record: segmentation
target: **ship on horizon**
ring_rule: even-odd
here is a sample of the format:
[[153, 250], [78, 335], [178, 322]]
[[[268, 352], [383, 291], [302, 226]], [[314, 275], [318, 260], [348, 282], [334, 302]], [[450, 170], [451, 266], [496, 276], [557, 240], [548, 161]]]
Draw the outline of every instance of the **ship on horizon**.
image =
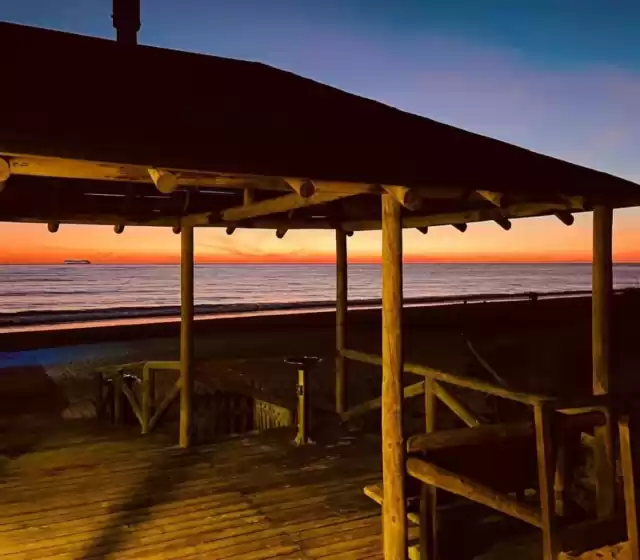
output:
[[64, 260], [64, 264], [67, 265], [88, 265], [92, 263], [88, 260], [84, 259], [66, 259], [68, 260]]

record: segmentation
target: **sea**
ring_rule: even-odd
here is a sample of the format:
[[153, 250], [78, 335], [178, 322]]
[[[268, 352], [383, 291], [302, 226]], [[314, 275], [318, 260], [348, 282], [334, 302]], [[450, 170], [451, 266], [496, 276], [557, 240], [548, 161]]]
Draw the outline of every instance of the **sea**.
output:
[[[180, 274], [178, 265], [77, 265], [0, 265], [0, 316], [6, 319], [27, 315], [48, 316], [81, 314], [84, 318], [108, 312], [110, 316], [135, 316], [175, 314], [180, 302]], [[335, 302], [335, 266], [330, 264], [203, 264], [195, 267], [195, 304], [198, 311], [216, 312], [269, 309], [281, 306], [301, 306]], [[591, 264], [430, 264], [406, 263], [404, 267], [404, 294], [406, 298], [437, 298], [483, 294], [514, 294], [591, 290]], [[381, 293], [381, 270], [378, 264], [349, 264], [349, 301], [377, 300]], [[640, 264], [615, 264], [614, 269], [614, 287], [619, 288], [640, 288]]]

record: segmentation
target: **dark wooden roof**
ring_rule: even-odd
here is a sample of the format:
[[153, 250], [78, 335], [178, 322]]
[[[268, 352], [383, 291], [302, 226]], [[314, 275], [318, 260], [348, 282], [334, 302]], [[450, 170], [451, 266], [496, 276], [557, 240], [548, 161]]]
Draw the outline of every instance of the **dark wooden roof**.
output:
[[[396, 185], [420, 188], [453, 189], [450, 203], [437, 202], [418, 214], [490, 208], [492, 204], [473, 200], [468, 193], [483, 190], [505, 193], [521, 201], [558, 200], [557, 196], [583, 196], [590, 203], [602, 202], [616, 206], [636, 204], [640, 199], [640, 188], [634, 183], [391, 108], [267, 65], [144, 46], [130, 47], [112, 41], [0, 22], [0, 52], [4, 53], [0, 94], [3, 111], [0, 126], [0, 155], [23, 154], [228, 174], [307, 178], [317, 180]], [[155, 192], [155, 203], [140, 207], [147, 185], [109, 184], [99, 181], [64, 181], [65, 188], [85, 193], [101, 190], [138, 200], [140, 221], [150, 220], [153, 204], [168, 207], [176, 203], [176, 217], [186, 212], [184, 194], [161, 195]], [[24, 199], [24, 192], [49, 192], [52, 183], [60, 186], [60, 180], [10, 177], [4, 198], [13, 190], [12, 206], [0, 211], [0, 219], [32, 219], [24, 214], [35, 196]], [[365, 195], [327, 204], [331, 220], [377, 219], [377, 203]], [[97, 209], [98, 199], [76, 210], [76, 215], [118, 214], [122, 205], [108, 209], [107, 197], [103, 196]], [[216, 198], [213, 210], [236, 205], [242, 200], [234, 192]], [[204, 209], [191, 200], [192, 211]], [[42, 209], [37, 220], [48, 220]], [[296, 215], [313, 215], [309, 208]], [[22, 181], [20, 192], [11, 184]]]

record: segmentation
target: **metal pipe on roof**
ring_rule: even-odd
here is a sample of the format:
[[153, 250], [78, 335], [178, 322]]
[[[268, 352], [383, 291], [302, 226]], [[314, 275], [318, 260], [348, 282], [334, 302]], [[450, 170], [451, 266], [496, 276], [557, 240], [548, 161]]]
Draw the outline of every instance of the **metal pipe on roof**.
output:
[[137, 34], [141, 26], [140, 15], [140, 0], [113, 0], [112, 9], [112, 16], [113, 26], [116, 30], [117, 38], [117, 42], [126, 45], [137, 45]]

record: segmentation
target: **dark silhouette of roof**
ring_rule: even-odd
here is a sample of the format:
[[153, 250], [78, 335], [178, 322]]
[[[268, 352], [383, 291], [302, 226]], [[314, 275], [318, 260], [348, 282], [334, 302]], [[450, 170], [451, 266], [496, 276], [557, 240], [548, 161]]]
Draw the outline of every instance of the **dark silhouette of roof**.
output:
[[[632, 182], [543, 155], [390, 107], [263, 64], [144, 46], [128, 46], [107, 40], [0, 22], [0, 52], [4, 53], [0, 101], [4, 109], [0, 129], [0, 154], [27, 154], [203, 171], [421, 187], [452, 187], [468, 191], [487, 190], [520, 195], [536, 200], [562, 195], [582, 195], [592, 203], [619, 205], [635, 204], [640, 197], [640, 188]], [[464, 210], [464, 199], [450, 210]]]

